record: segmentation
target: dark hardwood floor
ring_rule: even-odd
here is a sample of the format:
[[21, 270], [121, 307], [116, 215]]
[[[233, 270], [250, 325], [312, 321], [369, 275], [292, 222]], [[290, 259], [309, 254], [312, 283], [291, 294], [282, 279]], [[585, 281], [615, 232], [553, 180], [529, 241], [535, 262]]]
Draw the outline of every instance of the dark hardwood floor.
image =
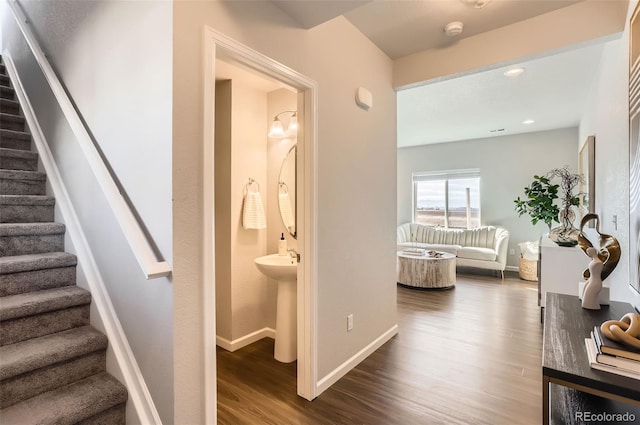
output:
[[541, 368], [542, 328], [537, 300], [537, 286], [533, 283], [522, 281], [512, 272], [502, 281], [495, 277], [458, 274], [456, 289], [445, 291], [421, 291], [398, 287], [398, 334], [311, 403], [296, 395], [296, 364], [283, 364], [273, 360], [273, 340], [266, 338], [233, 353], [218, 348], [218, 424], [252, 424], [296, 425], [361, 424], [399, 425], [430, 424], [463, 425], [478, 424], [533, 425], [542, 423]]

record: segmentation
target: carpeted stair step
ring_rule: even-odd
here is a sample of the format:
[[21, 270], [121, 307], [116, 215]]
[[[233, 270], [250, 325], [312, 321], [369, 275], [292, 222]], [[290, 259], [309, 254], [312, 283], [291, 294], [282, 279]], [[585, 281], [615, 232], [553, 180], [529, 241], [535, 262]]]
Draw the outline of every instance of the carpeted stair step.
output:
[[0, 385], [3, 389], [0, 395], [0, 409], [8, 406], [53, 389], [67, 385], [96, 373], [102, 373], [105, 369], [104, 359], [108, 342], [105, 335], [90, 326], [85, 326], [66, 331], [6, 346], [0, 348], [0, 356], [4, 359], [0, 368]]
[[46, 177], [45, 173], [32, 171], [10, 170], [6, 170], [0, 169], [0, 194], [13, 195], [46, 195], [46, 184], [45, 186]]
[[0, 85], [5, 86], [10, 86], [10, 80], [8, 76], [9, 75], [1, 74], [0, 75]]
[[[18, 101], [8, 99], [4, 99], [0, 98], [0, 113], [4, 113], [16, 115], [20, 115], [20, 105]], [[3, 78], [7, 78], [9, 77], [0, 76], [0, 82]]]
[[66, 286], [75, 285], [76, 281], [76, 271], [77, 259], [75, 255], [63, 252], [53, 252], [47, 253], [0, 257], [0, 279], [2, 283], [0, 287], [0, 296], [5, 296]]
[[[0, 411], [0, 422], [8, 424], [38, 424], [42, 425], [57, 424], [125, 424], [124, 406], [127, 399], [127, 389], [114, 378], [106, 373], [101, 373], [84, 379], [68, 386], [42, 394], [9, 407]], [[110, 419], [105, 420], [105, 415]]]
[[54, 214], [55, 198], [49, 196], [33, 195], [0, 195], [0, 223], [25, 223], [48, 222], [54, 221]]
[[0, 148], [14, 149], [26, 151], [31, 151], [31, 145], [32, 139], [31, 134], [25, 131], [20, 132], [18, 131], [4, 129], [0, 129]]
[[3, 148], [16, 149], [30, 151], [31, 149], [31, 135], [26, 132], [18, 132], [4, 129], [0, 129], [0, 147]]
[[64, 251], [64, 236], [65, 228], [64, 224], [58, 223], [0, 223], [0, 256], [13, 256], [51, 252]]
[[106, 336], [91, 326], [85, 326], [5, 346], [0, 347], [0, 357], [4, 360], [0, 365], [0, 381], [62, 362], [99, 350], [106, 349], [108, 341]]
[[0, 169], [30, 171], [37, 171], [38, 167], [38, 154], [35, 152], [23, 150], [0, 148]]
[[0, 113], [0, 128], [17, 131], [25, 131], [26, 126], [25, 125], [25, 118], [21, 116], [3, 113]]
[[69, 287], [57, 288], [20, 294], [0, 298], [0, 326], [3, 330], [0, 334], [0, 346], [12, 344], [22, 341], [82, 326], [89, 325], [89, 320], [91, 296], [89, 292], [76, 286], [67, 286]]
[[71, 383], [106, 370], [106, 350], [102, 349], [45, 367], [28, 372], [0, 381], [1, 390], [0, 395], [0, 409], [4, 408], [35, 396], [42, 393]]
[[8, 86], [2, 85], [0, 85], [0, 98], [14, 100], [15, 98], [15, 94], [14, 89]]

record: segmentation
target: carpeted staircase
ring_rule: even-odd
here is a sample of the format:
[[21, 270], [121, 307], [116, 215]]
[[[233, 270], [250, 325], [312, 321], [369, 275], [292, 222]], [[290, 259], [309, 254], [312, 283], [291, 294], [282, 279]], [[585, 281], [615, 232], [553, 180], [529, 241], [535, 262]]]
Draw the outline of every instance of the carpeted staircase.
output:
[[107, 337], [89, 325], [91, 294], [76, 285], [76, 257], [64, 251], [65, 225], [54, 222], [54, 198], [45, 195], [46, 174], [38, 172], [38, 154], [31, 151], [31, 138], [3, 62], [0, 56], [0, 424], [125, 424], [126, 388], [106, 371]]

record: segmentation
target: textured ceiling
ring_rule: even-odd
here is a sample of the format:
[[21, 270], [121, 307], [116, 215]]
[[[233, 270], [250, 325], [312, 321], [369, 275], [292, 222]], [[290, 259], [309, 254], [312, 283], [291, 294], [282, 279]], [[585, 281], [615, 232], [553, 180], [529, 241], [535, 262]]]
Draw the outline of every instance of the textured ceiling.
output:
[[[398, 92], [398, 147], [472, 139], [577, 126], [601, 56], [602, 44], [546, 57], [521, 64], [527, 71], [516, 79], [507, 79], [501, 68], [430, 84]], [[459, 0], [272, 0], [275, 4], [290, 15], [304, 28], [310, 28], [342, 14], [359, 30], [391, 58], [395, 59], [425, 50], [441, 48], [458, 40], [526, 20], [586, 0], [492, 0], [483, 8], [477, 9]], [[454, 38], [446, 37], [443, 26], [453, 21], [460, 21], [465, 25], [462, 34]], [[521, 124], [524, 119], [533, 119], [536, 123], [528, 125]]]
[[[465, 4], [459, 0], [402, 0], [394, 1], [384, 0], [369, 3], [344, 14], [346, 18], [391, 58], [394, 59], [428, 49], [441, 47], [458, 40], [485, 32], [546, 13], [579, 2], [575, 0], [494, 0], [480, 10]], [[464, 24], [463, 33], [453, 39], [444, 34], [445, 25], [457, 20]]]
[[480, 10], [458, 0], [273, 0], [275, 5], [295, 19], [300, 26], [307, 29], [339, 16], [343, 15], [366, 36], [391, 58], [393, 59], [428, 49], [441, 47], [454, 41], [445, 35], [443, 30], [445, 25], [453, 21], [461, 21], [464, 25], [464, 31], [454, 39], [461, 39], [527, 19], [571, 5], [583, 0], [493, 0]]
[[[397, 98], [398, 104], [398, 147], [481, 138], [577, 126], [595, 77], [602, 53], [603, 45], [599, 44], [519, 64], [526, 69], [519, 77], [509, 78], [503, 72], [516, 66], [505, 67], [426, 85], [398, 92]], [[536, 120], [533, 124], [522, 124], [527, 119]]]

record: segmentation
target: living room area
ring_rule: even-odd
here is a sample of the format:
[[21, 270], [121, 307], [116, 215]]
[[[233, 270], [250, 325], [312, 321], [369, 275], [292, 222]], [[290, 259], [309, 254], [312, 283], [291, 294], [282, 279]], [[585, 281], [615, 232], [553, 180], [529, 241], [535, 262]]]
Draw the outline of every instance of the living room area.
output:
[[[438, 298], [439, 309], [425, 313], [424, 321], [431, 321], [449, 308], [459, 308], [459, 301], [474, 285], [489, 291], [489, 283], [511, 288], [515, 297], [506, 304], [491, 288], [497, 310], [520, 310], [531, 340], [540, 343], [543, 378], [537, 384], [520, 382], [543, 407], [542, 415], [514, 415], [513, 423], [581, 423], [573, 413], [579, 404], [612, 413], [619, 407], [565, 389], [576, 387], [553, 374], [574, 374], [595, 387], [603, 383], [592, 377], [583, 347], [565, 340], [566, 330], [557, 317], [571, 313], [577, 323], [596, 321], [618, 312], [613, 305], [619, 302], [625, 312], [638, 307], [635, 242], [634, 206], [636, 124], [629, 124], [635, 113], [627, 109], [628, 98], [633, 98], [633, 77], [627, 87], [630, 62], [634, 68], [637, 60], [628, 57], [629, 39], [592, 40], [577, 47], [546, 53], [526, 62], [513, 62], [486, 69], [465, 72], [459, 77], [440, 77], [419, 87], [398, 91], [398, 242], [399, 294], [399, 313], [406, 290], [413, 291], [414, 297]], [[581, 218], [592, 217], [598, 234], [613, 234], [629, 250], [605, 284], [612, 307], [597, 317], [584, 309], [569, 309], [570, 297], [578, 298], [580, 290], [578, 284], [590, 260], [577, 245], [577, 229], [572, 247], [554, 243], [547, 235], [561, 220], [546, 223], [539, 217], [520, 214], [515, 200], [536, 198], [540, 192], [526, 190], [546, 178], [560, 186], [562, 169], [580, 178], [569, 198], [576, 197], [574, 227], [582, 230]], [[501, 251], [498, 236], [485, 257], [503, 264], [478, 263], [473, 274], [458, 266], [456, 278], [445, 286], [458, 293], [446, 296], [443, 291], [416, 291], [416, 286], [431, 289], [441, 285], [410, 281], [424, 279], [426, 268], [414, 261], [412, 273], [407, 273], [403, 257], [422, 256], [426, 264], [438, 251], [449, 252], [452, 244], [425, 235], [441, 229], [460, 232], [490, 227], [504, 230], [508, 244]], [[522, 278], [522, 249], [539, 244], [544, 246], [543, 255], [535, 251], [536, 267], [534, 277]], [[637, 403], [637, 393], [625, 396], [620, 412], [638, 412], [629, 406]], [[478, 278], [477, 269], [508, 271], [506, 280], [503, 276]], [[494, 337], [507, 354], [515, 341]], [[511, 359], [510, 365], [521, 370], [523, 378], [529, 371], [520, 361]], [[539, 319], [548, 321], [544, 324], [529, 322], [531, 311], [540, 311]], [[458, 265], [464, 265], [464, 244], [457, 244]], [[576, 369], [567, 366], [562, 358], [575, 354]], [[622, 392], [636, 385], [624, 381], [616, 388]], [[589, 332], [579, 327], [573, 331], [588, 337]], [[448, 279], [431, 273], [430, 280]], [[549, 280], [556, 282], [554, 288], [545, 288]], [[507, 330], [496, 324], [497, 333]], [[455, 320], [457, 314], [451, 313], [448, 320]], [[489, 308], [483, 314], [494, 315]], [[466, 310], [459, 315], [473, 315]], [[535, 348], [527, 354], [535, 356]]]

